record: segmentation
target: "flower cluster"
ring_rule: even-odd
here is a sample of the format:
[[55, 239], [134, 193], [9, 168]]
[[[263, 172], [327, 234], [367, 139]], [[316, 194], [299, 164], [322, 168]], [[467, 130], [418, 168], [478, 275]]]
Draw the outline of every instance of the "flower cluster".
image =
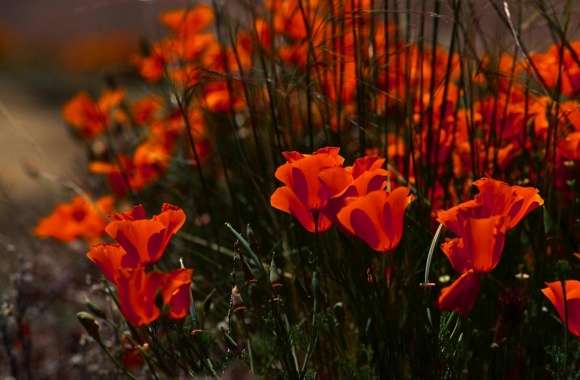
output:
[[185, 214], [180, 208], [165, 203], [159, 214], [147, 219], [143, 206], [136, 206], [130, 212], [116, 214], [106, 228], [106, 233], [118, 243], [114, 244], [101, 244], [91, 247], [86, 256], [97, 265], [105, 277], [116, 286], [120, 308], [127, 321], [134, 326], [142, 326], [150, 324], [161, 316], [162, 312], [158, 306], [157, 296], [160, 295], [164, 313], [171, 319], [181, 319], [188, 315], [190, 302], [191, 269], [179, 269], [166, 273], [148, 270], [161, 259], [171, 238], [185, 223]]
[[441, 247], [452, 266], [461, 276], [451, 285], [443, 289], [437, 302], [439, 307], [444, 310], [456, 311], [467, 315], [474, 305], [480, 290], [480, 276], [493, 270], [498, 264], [502, 256], [506, 234], [510, 230], [517, 226], [524, 217], [544, 203], [543, 199], [539, 196], [537, 189], [517, 186], [510, 186], [503, 182], [487, 178], [483, 178], [473, 184], [480, 190], [475, 199], [460, 204], [448, 210], [438, 212], [437, 217], [438, 221], [458, 236], [445, 242]]
[[275, 208], [293, 215], [308, 232], [320, 233], [328, 230], [334, 222], [338, 222], [342, 228], [361, 239], [377, 252], [388, 252], [396, 248], [402, 236], [405, 210], [412, 199], [407, 188], [401, 187], [391, 192], [386, 190], [389, 173], [383, 168], [384, 159], [374, 156], [367, 156], [357, 159], [352, 166], [343, 167], [344, 158], [339, 155], [339, 147], [326, 147], [318, 150], [311, 155], [307, 155], [296, 152], [284, 152], [287, 162], [277, 169], [275, 175], [284, 185], [276, 190], [271, 197], [271, 205]]

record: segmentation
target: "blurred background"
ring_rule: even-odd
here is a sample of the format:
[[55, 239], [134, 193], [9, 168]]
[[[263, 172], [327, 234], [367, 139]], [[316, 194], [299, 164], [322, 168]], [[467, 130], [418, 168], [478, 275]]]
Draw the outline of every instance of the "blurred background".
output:
[[15, 220], [15, 213], [7, 211], [6, 202], [16, 203], [9, 207], [13, 210], [25, 205], [27, 210], [36, 212], [19, 213], [18, 218], [42, 214], [52, 207], [50, 187], [42, 186], [26, 174], [25, 167], [37, 169], [59, 178], [73, 179], [75, 175], [83, 173], [83, 153], [78, 143], [74, 144], [62, 121], [61, 108], [65, 100], [81, 89], [85, 89], [97, 95], [107, 74], [129, 72], [131, 57], [138, 51], [140, 39], [154, 39], [163, 32], [156, 19], [162, 10], [187, 5], [184, 0], [153, 0], [149, 1], [131, 0], [58, 0], [54, 1], [34, 0], [3, 0], [0, 13], [0, 161], [2, 165], [0, 180], [3, 194], [0, 212], [0, 230], [3, 235], [9, 234], [18, 224], [31, 226], [26, 220]]
[[[1, 313], [7, 313], [5, 300], [17, 298], [28, 304], [25, 336], [31, 335], [31, 354], [35, 363], [34, 378], [74, 379], [89, 378], [84, 372], [87, 365], [101, 366], [100, 360], [80, 365], [81, 358], [91, 357], [80, 338], [80, 328], [74, 316], [86, 298], [85, 275], [90, 272], [81, 246], [68, 249], [60, 245], [33, 239], [31, 233], [38, 219], [51, 211], [57, 202], [70, 199], [71, 193], [61, 184], [70, 181], [83, 185], [87, 159], [83, 147], [72, 135], [62, 120], [61, 112], [63, 103], [80, 90], [86, 90], [97, 97], [106, 78], [112, 74], [132, 82], [131, 59], [138, 51], [141, 41], [159, 38], [163, 32], [157, 20], [161, 11], [188, 5], [185, 0], [159, 0], [151, 1], [129, 0], [2, 0], [0, 7], [0, 293]], [[0, 348], [0, 379], [9, 379], [9, 359], [4, 348]], [[45, 179], [34, 178], [31, 173], [42, 173]], [[0, 314], [0, 336], [3, 331], [3, 316]]]

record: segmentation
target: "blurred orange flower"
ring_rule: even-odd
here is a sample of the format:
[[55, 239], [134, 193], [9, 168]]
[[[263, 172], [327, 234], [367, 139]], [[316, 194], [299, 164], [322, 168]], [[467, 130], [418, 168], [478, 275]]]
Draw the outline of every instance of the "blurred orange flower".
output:
[[200, 4], [190, 8], [184, 9], [178, 9], [165, 12], [160, 17], [161, 23], [175, 33], [181, 36], [188, 36], [202, 31], [211, 25], [214, 19], [213, 9], [207, 5]]
[[76, 95], [65, 104], [63, 108], [63, 114], [64, 120], [81, 133], [84, 137], [89, 138], [95, 137], [104, 131], [108, 127], [110, 120], [110, 112], [124, 99], [125, 95], [124, 91], [120, 90], [107, 90], [102, 93], [100, 98], [95, 102], [87, 92], [81, 92]]
[[35, 235], [42, 238], [53, 238], [64, 242], [68, 242], [81, 238], [89, 242], [94, 242], [98, 241], [104, 232], [108, 214], [112, 212], [114, 203], [114, 199], [110, 196], [105, 196], [98, 199], [94, 203], [82, 196], [76, 196], [70, 202], [57, 205], [53, 212], [48, 216], [40, 220], [34, 231]]

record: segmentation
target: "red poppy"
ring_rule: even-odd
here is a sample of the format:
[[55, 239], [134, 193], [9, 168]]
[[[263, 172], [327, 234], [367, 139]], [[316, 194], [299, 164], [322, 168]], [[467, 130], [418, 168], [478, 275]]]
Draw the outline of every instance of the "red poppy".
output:
[[109, 223], [105, 229], [107, 233], [120, 244], [127, 253], [123, 258], [123, 266], [133, 267], [138, 264], [145, 265], [157, 262], [162, 256], [172, 236], [183, 226], [186, 217], [184, 211], [177, 207], [169, 204], [163, 204], [160, 214], [156, 215], [149, 219], [145, 219], [145, 214], [143, 206], [137, 206], [129, 213], [116, 214], [113, 222]]
[[567, 327], [570, 333], [580, 338], [580, 281], [574, 280], [565, 280], [565, 297], [564, 294], [564, 288], [561, 281], [557, 281], [546, 284], [546, 288], [542, 289], [542, 292], [555, 307], [562, 322], [567, 323]]
[[275, 175], [285, 186], [280, 187], [271, 195], [271, 203], [272, 207], [293, 215], [309, 232], [323, 232], [331, 228], [332, 222], [323, 211], [332, 195], [332, 190], [319, 179], [319, 175], [323, 169], [340, 167], [345, 159], [339, 155], [339, 148], [332, 147], [318, 149], [313, 155], [305, 155], [298, 152], [287, 152], [283, 154], [287, 161], [276, 170]]
[[385, 253], [391, 251], [397, 247], [402, 236], [403, 230], [405, 209], [412, 200], [412, 196], [409, 195], [409, 189], [401, 186], [390, 193], [382, 190], [371, 192], [361, 197], [351, 198], [347, 200], [347, 205], [338, 213], [337, 217], [340, 223], [347, 231], [361, 239], [373, 249], [378, 252]]

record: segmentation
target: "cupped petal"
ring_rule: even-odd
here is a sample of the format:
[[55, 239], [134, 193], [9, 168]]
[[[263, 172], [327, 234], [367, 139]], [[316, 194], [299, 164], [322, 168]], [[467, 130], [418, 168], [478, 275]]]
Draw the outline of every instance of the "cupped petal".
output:
[[533, 211], [544, 204], [544, 201], [539, 194], [539, 190], [532, 187], [527, 187], [513, 186], [514, 199], [511, 203], [507, 211], [507, 215], [509, 219], [509, 229], [513, 228], [520, 223], [520, 221]]
[[180, 269], [170, 273], [164, 274], [162, 295], [164, 304], [169, 307], [168, 316], [172, 319], [182, 319], [188, 315], [191, 302], [190, 290], [192, 271], [191, 269]]
[[574, 280], [567, 280], [565, 283], [566, 295], [565, 293], [566, 305], [564, 303], [564, 293], [561, 280], [547, 283], [547, 287], [541, 290], [544, 295], [554, 306], [562, 322], [565, 323], [567, 313], [567, 326], [569, 331], [576, 336], [580, 337], [580, 281]]
[[303, 227], [310, 232], [315, 232], [314, 218], [311, 212], [289, 187], [284, 186], [275, 190], [270, 199], [271, 206], [279, 210], [294, 216]]
[[473, 218], [466, 220], [465, 231], [464, 229], [463, 238], [465, 242], [464, 247], [467, 251], [471, 253], [471, 257], [473, 268], [476, 272], [488, 272], [494, 269], [500, 261], [503, 250], [505, 239], [505, 217], [501, 215], [492, 217], [479, 219]]
[[116, 244], [98, 244], [91, 247], [87, 253], [87, 257], [98, 267], [103, 275], [111, 282], [116, 284], [120, 271], [125, 269], [122, 265], [122, 258], [126, 253], [120, 245]]
[[390, 241], [383, 230], [383, 226], [381, 220], [382, 212], [382, 208], [386, 201], [387, 193], [381, 191], [377, 191], [361, 197], [348, 198], [347, 203], [337, 215], [338, 222], [349, 232], [362, 240], [374, 250], [381, 252], [389, 251], [390, 245]]
[[[383, 207], [382, 224], [384, 230], [390, 242], [390, 249], [394, 249], [400, 242], [403, 232], [405, 210], [413, 198], [409, 194], [409, 189], [405, 187], [400, 187], [391, 192], [386, 199]], [[379, 194], [384, 193], [383, 191], [377, 191], [368, 194]]]
[[464, 273], [449, 286], [442, 289], [439, 297], [436, 303], [439, 309], [448, 311], [457, 312], [465, 316], [470, 313], [474, 306], [480, 291], [480, 280], [477, 274], [472, 269]]
[[122, 246], [127, 253], [123, 260], [123, 265], [130, 267], [134, 267], [138, 265], [145, 265], [153, 263], [159, 260], [163, 252], [159, 250], [165, 229], [165, 226], [158, 222], [150, 220], [137, 220], [133, 221], [115, 221], [108, 224], [105, 231]]
[[441, 249], [447, 257], [451, 264], [454, 270], [460, 273], [464, 273], [469, 270], [473, 268], [472, 257], [469, 252], [465, 247], [464, 242], [462, 238], [453, 238], [446, 241], [441, 245]]
[[365, 156], [360, 158], [356, 159], [352, 167], [352, 174], [353, 178], [357, 178], [364, 173], [369, 171], [373, 171], [382, 168], [386, 159], [375, 156]]
[[142, 266], [122, 272], [117, 281], [117, 289], [120, 308], [127, 321], [133, 326], [138, 327], [148, 325], [160, 317], [160, 311], [156, 303], [156, 298], [163, 284], [163, 279], [160, 273], [153, 272], [147, 273]]

